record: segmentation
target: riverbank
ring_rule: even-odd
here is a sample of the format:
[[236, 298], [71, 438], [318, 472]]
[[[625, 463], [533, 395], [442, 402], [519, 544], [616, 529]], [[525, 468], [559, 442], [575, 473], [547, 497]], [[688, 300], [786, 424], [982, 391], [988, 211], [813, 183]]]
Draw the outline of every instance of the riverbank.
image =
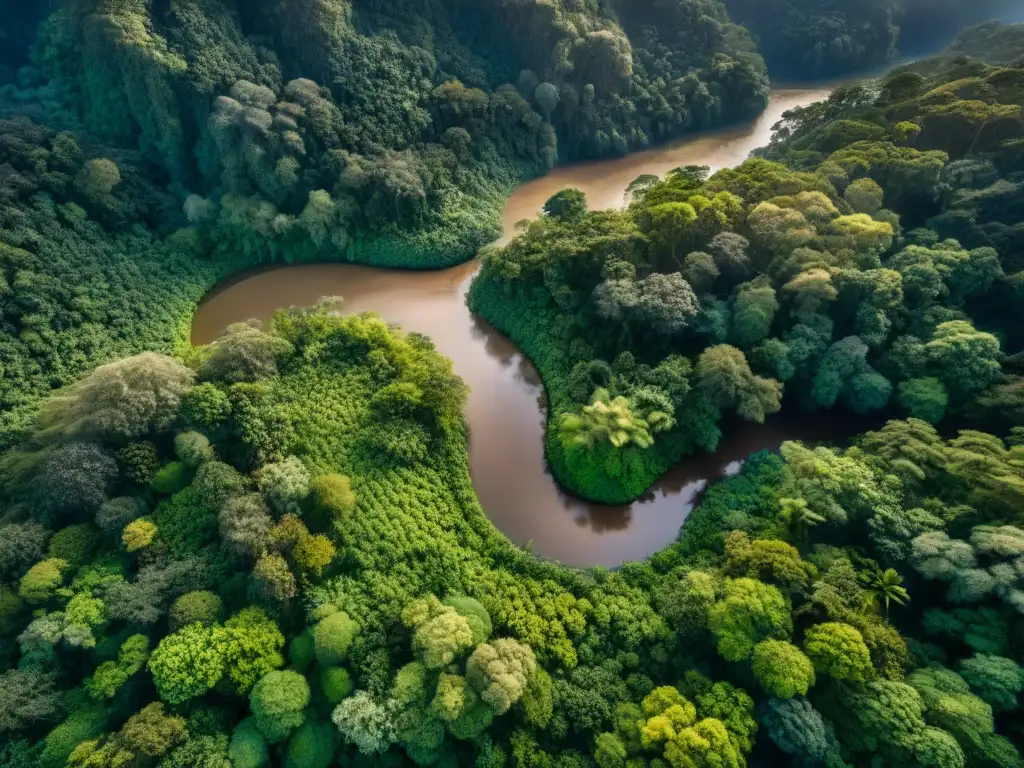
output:
[[[676, 456], [667, 455], [656, 472], [637, 487], [633, 502], [613, 505], [588, 502], [562, 489], [552, 476], [545, 454], [546, 395], [529, 347], [517, 347], [510, 338], [468, 310], [464, 299], [478, 265], [473, 262], [434, 272], [411, 272], [341, 264], [277, 266], [226, 281], [203, 301], [193, 322], [193, 342], [211, 342], [227, 324], [255, 317], [267, 321], [278, 307], [312, 305], [321, 295], [343, 294], [345, 312], [377, 311], [388, 322], [427, 335], [471, 389], [465, 412], [470, 427], [469, 456], [474, 488], [488, 517], [514, 542], [530, 546], [536, 554], [568, 564], [615, 566], [625, 561], [644, 559], [675, 539], [701, 488], [735, 468], [752, 451], [777, 449], [785, 439], [842, 439], [847, 433], [822, 430], [820, 420], [771, 419], [767, 425], [729, 423], [715, 453], [694, 453], [684, 463], [672, 465]], [[621, 201], [635, 170], [661, 174], [681, 164], [740, 162], [755, 147], [767, 141], [772, 126], [787, 108], [828, 94], [807, 90], [779, 95], [768, 112], [749, 125], [712, 133], [637, 154], [634, 170], [623, 159], [558, 167], [544, 183], [530, 182], [517, 189], [507, 202], [503, 221], [506, 237], [515, 232], [516, 217], [535, 216], [553, 188], [582, 187], [597, 201]]]

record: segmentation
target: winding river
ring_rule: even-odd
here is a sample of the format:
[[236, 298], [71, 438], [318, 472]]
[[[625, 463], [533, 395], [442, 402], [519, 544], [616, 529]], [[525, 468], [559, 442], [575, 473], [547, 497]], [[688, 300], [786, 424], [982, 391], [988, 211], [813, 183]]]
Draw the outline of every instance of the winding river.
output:
[[[216, 288], [197, 309], [192, 328], [193, 344], [209, 343], [229, 324], [255, 317], [266, 321], [279, 307], [312, 305], [322, 295], [343, 295], [346, 311], [375, 311], [388, 321], [430, 336], [440, 352], [452, 360], [454, 371], [471, 386], [466, 413], [471, 431], [469, 450], [473, 482], [487, 516], [515, 543], [530, 544], [537, 554], [576, 566], [613, 565], [648, 556], [672, 541], [708, 481], [736, 472], [751, 451], [777, 449], [784, 440], [822, 441], [846, 436], [853, 430], [830, 419], [781, 414], [760, 425], [732, 421], [723, 424], [724, 437], [715, 453], [687, 457], [634, 504], [611, 507], [586, 502], [563, 492], [548, 473], [543, 454], [545, 413], [542, 383], [532, 364], [507, 338], [467, 309], [463, 299], [479, 264], [473, 262], [437, 272], [394, 271], [347, 264], [294, 265], [272, 268]], [[754, 148], [768, 143], [772, 127], [788, 109], [826, 98], [830, 88], [774, 89], [768, 109], [750, 124], [691, 136], [663, 146], [616, 159], [558, 167], [547, 176], [521, 185], [506, 202], [503, 241], [513, 236], [515, 222], [536, 216], [545, 200], [562, 188], [575, 187], [586, 193], [591, 208], [621, 207], [628, 184], [643, 173], [661, 175], [678, 166], [701, 163], [715, 170], [741, 163]]]

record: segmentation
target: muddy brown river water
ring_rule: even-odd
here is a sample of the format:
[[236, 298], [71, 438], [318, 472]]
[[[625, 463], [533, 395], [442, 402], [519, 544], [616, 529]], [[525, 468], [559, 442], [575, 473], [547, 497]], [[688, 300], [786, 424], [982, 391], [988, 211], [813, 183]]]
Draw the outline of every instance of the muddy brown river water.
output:
[[[529, 543], [537, 554], [575, 566], [614, 566], [652, 554], [673, 540], [707, 482], [738, 471], [744, 459], [756, 450], [777, 448], [790, 438], [813, 442], [842, 439], [853, 430], [825, 414], [810, 418], [780, 413], [762, 425], [734, 422], [723, 425], [724, 436], [716, 452], [687, 457], [634, 504], [611, 507], [585, 502], [560, 490], [545, 465], [543, 390], [537, 371], [512, 342], [465, 307], [464, 297], [478, 265], [471, 263], [435, 272], [394, 271], [348, 264], [295, 265], [271, 268], [217, 288], [199, 306], [192, 327], [193, 344], [210, 343], [228, 324], [252, 318], [267, 319], [280, 307], [313, 305], [320, 296], [343, 295], [345, 311], [374, 311], [387, 321], [430, 336], [440, 352], [452, 360], [454, 371], [471, 386], [466, 412], [471, 431], [469, 449], [472, 478], [485, 513], [514, 543]], [[627, 185], [641, 174], [661, 174], [687, 164], [709, 165], [713, 170], [741, 163], [753, 149], [769, 142], [771, 129], [785, 110], [827, 97], [829, 88], [774, 90], [768, 110], [750, 124], [683, 138], [673, 143], [612, 160], [560, 166], [545, 177], [521, 185], [508, 200], [503, 216], [504, 240], [513, 235], [515, 222], [535, 217], [546, 200], [558, 190], [573, 186], [585, 192], [592, 208], [622, 207]]]

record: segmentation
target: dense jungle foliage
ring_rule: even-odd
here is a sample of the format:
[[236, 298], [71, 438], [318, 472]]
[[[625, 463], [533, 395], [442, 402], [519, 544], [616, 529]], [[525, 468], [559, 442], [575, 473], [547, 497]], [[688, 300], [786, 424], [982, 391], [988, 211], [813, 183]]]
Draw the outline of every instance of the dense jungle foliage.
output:
[[[937, 424], [948, 415], [972, 414], [991, 423], [1020, 410], [1022, 385], [1016, 356], [1024, 344], [1020, 329], [1024, 198], [1024, 116], [1024, 67], [999, 66], [955, 53], [901, 69], [870, 85], [839, 88], [828, 100], [787, 114], [771, 146], [738, 167], [707, 177], [706, 168], [680, 168], [662, 180], [638, 178], [628, 210], [588, 212], [578, 191], [564, 191], [547, 202], [547, 215], [530, 225], [509, 245], [488, 255], [470, 294], [470, 306], [515, 339], [540, 368], [551, 403], [547, 457], [561, 483], [590, 498], [613, 503], [635, 498], [674, 462], [696, 449], [713, 450], [721, 434], [716, 424], [726, 410], [759, 422], [786, 402], [810, 412], [839, 407], [860, 415], [902, 413]], [[986, 34], [1024, 52], [1024, 26], [972, 30], [959, 46]]]
[[469, 480], [463, 385], [427, 338], [391, 327], [372, 315], [342, 315], [335, 300], [278, 313], [269, 325], [235, 324], [212, 346], [190, 348], [186, 328], [198, 297], [240, 267], [276, 260], [346, 259], [430, 267], [463, 259], [492, 234], [504, 191], [559, 159], [600, 156], [757, 112], [766, 96], [762, 62], [718, 2], [384, 2], [380, 0], [57, 0], [0, 7], [0, 411], [0, 768], [398, 768], [743, 768], [750, 765], [1024, 768], [1020, 695], [1024, 687], [1024, 417], [1021, 332], [1024, 28], [987, 26], [967, 31], [947, 53], [786, 116], [775, 142], [746, 164], [711, 176], [701, 167], [636, 181], [629, 210], [589, 213], [581, 194], [567, 189], [508, 248], [490, 254], [470, 298], [539, 364], [552, 406], [548, 457], [563, 482], [595, 498], [630, 498], [685, 452], [714, 447], [723, 411], [757, 421], [783, 406], [895, 417], [841, 449], [786, 443], [778, 455], [753, 455], [741, 475], [711, 487], [674, 542], [649, 560], [612, 571], [568, 569], [513, 546], [485, 517]]
[[5, 108], [141, 152], [149, 170], [184, 202], [184, 214], [218, 254], [243, 252], [260, 261], [329, 258], [407, 267], [438, 267], [464, 260], [497, 234], [499, 207], [511, 187], [562, 160], [619, 154], [681, 133], [755, 116], [767, 103], [765, 66], [744, 29], [732, 24], [717, 0], [632, 3], [475, 1], [261, 0], [62, 0], [4, 11], [6, 27], [40, 25], [27, 59], [0, 73]]
[[767, 73], [745, 30], [730, 23], [720, 3], [696, 0], [650, 3], [521, 3], [504, 0], [417, 3], [328, 0], [233, 2], [222, 0], [55, 0], [36, 3], [3, 3], [0, 12], [0, 284], [4, 297], [0, 387], [0, 446], [7, 446], [22, 431], [40, 397], [106, 361], [144, 350], [170, 352], [184, 337], [188, 312], [218, 279], [245, 266], [279, 261], [346, 260], [405, 267], [438, 267], [464, 261], [498, 234], [501, 205], [514, 184], [547, 171], [556, 161], [622, 153], [681, 133], [755, 116], [767, 103]]
[[[279, 261], [346, 260], [405, 267], [438, 267], [465, 260], [496, 235], [503, 197], [520, 180], [544, 173], [557, 161], [619, 154], [690, 131], [752, 117], [767, 104], [767, 73], [748, 31], [734, 24], [718, 0], [655, 2], [516, 2], [501, 0], [418, 3], [330, 0], [236, 2], [232, 0], [52, 0], [0, 6], [0, 241], [4, 286], [16, 286], [17, 298], [5, 303], [0, 382], [0, 446], [9, 445], [23, 429], [40, 397], [106, 361], [146, 349], [169, 352], [183, 339], [186, 312], [218, 279], [247, 265]], [[815, 44], [802, 39], [786, 48], [807, 52]]]
[[401, 334], [373, 316], [339, 315], [329, 300], [314, 309], [281, 311], [266, 330], [242, 323], [184, 361], [150, 352], [105, 365], [46, 403], [32, 437], [0, 462], [8, 508], [0, 535], [0, 650], [0, 766], [7, 768], [441, 766], [742, 768], [745, 764], [1019, 767], [1021, 667], [1023, 433], [1015, 427], [1007, 439], [968, 429], [947, 440], [924, 420], [892, 421], [845, 450], [786, 443], [780, 455], [752, 456], [743, 474], [713, 487], [673, 544], [646, 562], [584, 572], [543, 562], [511, 545], [483, 516], [469, 480], [462, 406], [466, 389], [422, 336]]

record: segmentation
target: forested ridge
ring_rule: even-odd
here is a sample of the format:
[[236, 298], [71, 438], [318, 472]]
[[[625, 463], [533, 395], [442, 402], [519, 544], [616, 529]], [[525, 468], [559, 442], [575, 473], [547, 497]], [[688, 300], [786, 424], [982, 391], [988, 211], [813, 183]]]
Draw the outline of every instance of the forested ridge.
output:
[[347, 314], [337, 298], [228, 328], [215, 344], [191, 348], [186, 327], [197, 300], [218, 280], [248, 265], [336, 258], [424, 268], [463, 260], [493, 235], [505, 191], [560, 159], [602, 156], [758, 112], [766, 96], [765, 66], [719, 2], [434, 2], [60, 0], [4, 14], [0, 80], [0, 444], [0, 768], [328, 768], [332, 766], [526, 768], [743, 768], [748, 765], [1000, 768], [1023, 766], [1020, 695], [1024, 687], [1024, 419], [1021, 331], [1024, 27], [970, 28], [944, 53], [786, 115], [772, 144], [736, 169], [687, 168], [635, 181], [627, 210], [589, 212], [579, 191], [564, 190], [506, 247], [489, 251], [468, 300], [537, 362], [549, 397], [548, 461], [565, 486], [598, 500], [632, 499], [684, 454], [715, 448], [724, 412], [757, 422], [783, 407], [826, 418], [838, 408], [885, 423], [841, 448], [787, 444], [748, 459], [741, 474], [711, 487], [674, 542], [645, 562], [580, 571], [542, 560], [509, 542], [486, 518], [469, 479], [464, 385], [426, 337], [390, 326], [371, 314]]
[[734, 20], [750, 29], [774, 76], [800, 80], [884, 66], [896, 57], [929, 54], [954, 36], [964, 27], [991, 19], [1022, 21], [1022, 11], [1013, 0], [976, 0], [972, 2], [957, 0], [871, 0], [867, 2], [852, 0], [724, 0], [728, 10]]

